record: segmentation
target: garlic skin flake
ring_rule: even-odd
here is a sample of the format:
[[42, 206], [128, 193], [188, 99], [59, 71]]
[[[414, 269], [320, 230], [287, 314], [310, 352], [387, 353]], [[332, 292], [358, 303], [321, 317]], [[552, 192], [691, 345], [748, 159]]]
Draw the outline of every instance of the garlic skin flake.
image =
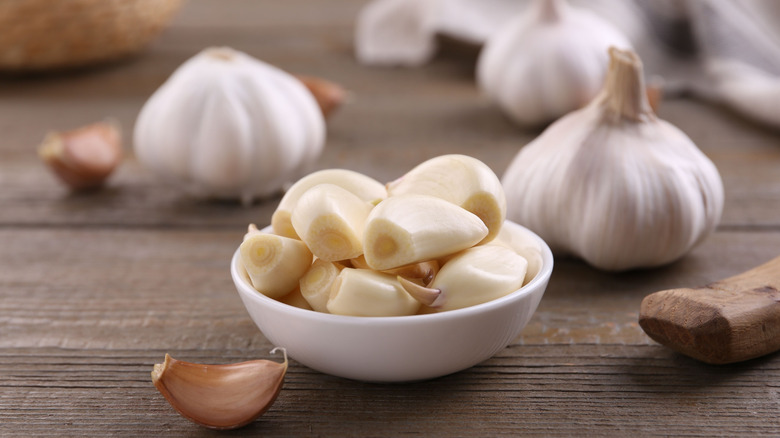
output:
[[229, 48], [211, 48], [203, 51], [180, 66], [173, 74], [149, 99], [141, 110], [135, 125], [134, 144], [136, 155], [142, 164], [163, 178], [180, 183], [194, 194], [218, 198], [239, 199], [246, 204], [280, 190], [284, 184], [299, 177], [320, 155], [325, 141], [325, 120], [315, 98], [297, 78], [275, 67]]
[[720, 219], [724, 201], [723, 184], [715, 166], [681, 130], [657, 117], [650, 109], [645, 92], [641, 61], [633, 52], [610, 49], [610, 66], [604, 89], [587, 107], [568, 115], [549, 126], [539, 137], [520, 150], [502, 178], [508, 202], [507, 217], [529, 228], [543, 238], [558, 255], [570, 253], [580, 257], [596, 268], [616, 271], [667, 264], [682, 256], [714, 230]]
[[591, 11], [571, 6], [564, 0], [537, 0], [522, 14], [507, 24], [488, 40], [480, 55], [477, 66], [477, 78], [479, 86], [489, 98], [497, 103], [507, 115], [520, 125], [531, 126], [547, 123], [587, 104], [599, 92], [607, 70], [608, 60], [607, 49], [611, 46], [627, 49], [632, 47], [630, 41], [618, 29]]

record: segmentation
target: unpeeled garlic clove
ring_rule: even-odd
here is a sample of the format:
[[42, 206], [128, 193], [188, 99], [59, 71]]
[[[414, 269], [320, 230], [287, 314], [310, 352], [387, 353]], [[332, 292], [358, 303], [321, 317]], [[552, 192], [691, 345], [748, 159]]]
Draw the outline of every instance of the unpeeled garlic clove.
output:
[[315, 76], [299, 75], [295, 75], [309, 90], [315, 98], [323, 114], [326, 119], [332, 115], [336, 110], [340, 108], [347, 98], [347, 92], [339, 85], [333, 82]]
[[[438, 272], [440, 265], [437, 260], [429, 260], [421, 262], [402, 266], [395, 268], [384, 270], [379, 272], [400, 276], [404, 278], [418, 280], [425, 284], [430, 283]], [[350, 260], [352, 267], [360, 269], [372, 269], [365, 260], [365, 258], [362, 254], [361, 256]]]
[[212, 429], [232, 429], [244, 426], [263, 414], [275, 401], [281, 389], [288, 364], [285, 350], [281, 349], [284, 354], [284, 362], [280, 363], [267, 360], [257, 360], [233, 364], [219, 365], [198, 364], [177, 360], [166, 354], [163, 364], [155, 364], [151, 376], [155, 386], [176, 411], [193, 422]]
[[99, 122], [69, 131], [48, 133], [38, 151], [39, 156], [54, 172], [64, 183], [74, 190], [88, 190], [100, 187], [121, 161], [122, 157], [121, 135], [118, 124], [111, 122]]

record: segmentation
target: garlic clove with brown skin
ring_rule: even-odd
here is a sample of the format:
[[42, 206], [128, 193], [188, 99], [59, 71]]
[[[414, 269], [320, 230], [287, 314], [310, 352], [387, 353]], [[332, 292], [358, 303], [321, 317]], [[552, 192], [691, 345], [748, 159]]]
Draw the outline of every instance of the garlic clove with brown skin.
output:
[[440, 268], [439, 264], [437, 260], [430, 260], [383, 271], [384, 272], [408, 279], [415, 279], [420, 281], [426, 285], [433, 281]]
[[267, 360], [259, 360], [223, 365], [212, 365], [192, 363], [178, 360], [167, 354], [162, 364], [155, 364], [151, 374], [154, 385], [177, 412], [186, 418], [202, 426], [213, 429], [234, 429], [247, 425], [265, 412], [275, 401], [281, 389], [288, 364], [286, 350], [280, 349], [284, 354], [284, 362], [280, 363]]
[[51, 133], [46, 136], [38, 151], [39, 156], [65, 184], [74, 190], [79, 191], [95, 189], [103, 185], [105, 181], [120, 163], [123, 155], [120, 128], [116, 122], [107, 121], [92, 124], [68, 131]]
[[348, 95], [347, 91], [338, 84], [318, 77], [305, 75], [295, 75], [309, 90], [315, 98], [325, 118], [328, 118], [345, 103]]
[[[428, 260], [420, 262], [380, 271], [380, 272], [388, 274], [400, 276], [404, 278], [418, 280], [426, 284], [430, 283], [438, 272], [441, 264], [436, 260]], [[365, 260], [365, 258], [362, 254], [361, 256], [350, 260], [352, 267], [359, 269], [372, 269]]]

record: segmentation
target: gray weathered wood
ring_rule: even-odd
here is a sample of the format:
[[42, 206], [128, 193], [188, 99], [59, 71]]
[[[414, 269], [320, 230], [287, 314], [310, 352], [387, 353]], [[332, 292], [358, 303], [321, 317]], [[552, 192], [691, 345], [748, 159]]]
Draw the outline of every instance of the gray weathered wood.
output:
[[[358, 66], [352, 54], [353, 21], [364, 0], [221, 1], [191, 0], [172, 24], [148, 50], [132, 59], [94, 69], [34, 77], [0, 76], [0, 436], [214, 436], [177, 415], [151, 385], [150, 368], [168, 352], [181, 359], [215, 364], [270, 357], [271, 345], [250, 320], [235, 291], [227, 267], [248, 222], [268, 224], [278, 196], [245, 208], [233, 203], [196, 200], [154, 178], [132, 157], [132, 123], [145, 100], [182, 62], [208, 45], [230, 45], [293, 72], [319, 75], [339, 82], [352, 91], [354, 99], [328, 122], [328, 145], [316, 168], [346, 167], [387, 182], [427, 158], [446, 153], [466, 153], [481, 159], [501, 175], [516, 151], [539, 133], [516, 128], [476, 90], [473, 75], [475, 51], [448, 50], [427, 66], [415, 69], [386, 69]], [[780, 244], [780, 133], [757, 126], [717, 106], [682, 99], [665, 101], [659, 114], [685, 131], [718, 166], [727, 191], [723, 221], [717, 232], [680, 261], [662, 268], [617, 274], [601, 273], [576, 260], [558, 259], [549, 288], [528, 326], [510, 346], [472, 369], [428, 382], [394, 385], [366, 384], [324, 375], [293, 362], [277, 403], [262, 418], [240, 432], [249, 436], [419, 436], [570, 435], [777, 436], [780, 431], [780, 357], [776, 354], [729, 366], [708, 366], [668, 350], [647, 338], [636, 322], [643, 296], [658, 290], [702, 284], [735, 275], [779, 255]], [[110, 116], [122, 123], [127, 159], [104, 191], [84, 195], [69, 195], [37, 160], [34, 149], [48, 130], [71, 128]]]

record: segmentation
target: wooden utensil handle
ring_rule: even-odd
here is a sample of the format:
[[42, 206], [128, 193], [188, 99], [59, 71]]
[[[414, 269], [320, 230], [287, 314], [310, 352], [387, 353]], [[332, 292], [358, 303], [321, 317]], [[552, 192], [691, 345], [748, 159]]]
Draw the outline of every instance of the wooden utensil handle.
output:
[[738, 362], [764, 355], [780, 349], [780, 256], [769, 262], [738, 275], [695, 289], [675, 289], [656, 292], [644, 298], [640, 309], [639, 324], [652, 339], [679, 352], [708, 363], [719, 364]]

